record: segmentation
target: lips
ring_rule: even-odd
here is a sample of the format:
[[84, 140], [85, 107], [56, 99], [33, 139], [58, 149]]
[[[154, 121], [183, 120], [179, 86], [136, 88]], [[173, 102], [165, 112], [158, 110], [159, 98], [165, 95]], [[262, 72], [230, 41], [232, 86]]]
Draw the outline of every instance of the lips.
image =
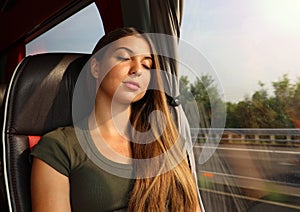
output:
[[135, 91], [139, 89], [140, 87], [139, 83], [132, 81], [126, 81], [122, 83], [124, 84], [124, 85], [131, 90]]

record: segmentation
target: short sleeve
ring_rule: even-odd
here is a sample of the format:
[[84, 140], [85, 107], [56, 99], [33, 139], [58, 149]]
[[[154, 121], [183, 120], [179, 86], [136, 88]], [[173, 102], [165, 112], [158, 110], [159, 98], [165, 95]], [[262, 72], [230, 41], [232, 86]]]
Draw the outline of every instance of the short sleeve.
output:
[[70, 168], [71, 166], [69, 150], [69, 143], [67, 137], [64, 133], [62, 129], [58, 129], [54, 131], [47, 134], [43, 136], [39, 142], [33, 149], [31, 156], [38, 158], [43, 161], [62, 174], [66, 176], [70, 176]]

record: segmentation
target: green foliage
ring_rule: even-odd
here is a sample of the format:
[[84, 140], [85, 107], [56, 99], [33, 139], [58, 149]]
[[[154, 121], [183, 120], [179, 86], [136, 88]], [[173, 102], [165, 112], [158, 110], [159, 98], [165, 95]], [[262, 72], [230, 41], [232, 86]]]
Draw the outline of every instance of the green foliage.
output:
[[236, 103], [227, 103], [228, 110], [226, 127], [235, 128], [293, 128], [296, 121], [299, 120], [300, 96], [300, 82], [299, 80], [293, 85], [287, 75], [283, 75], [278, 81], [272, 83], [274, 90], [274, 95], [272, 96], [268, 95], [267, 91], [264, 87], [263, 83], [259, 81], [260, 89], [254, 93], [250, 99], [246, 99], [240, 102]]
[[[226, 127], [231, 128], [287, 128], [300, 127], [300, 77], [293, 84], [286, 74], [273, 83], [272, 84], [274, 91], [273, 95], [269, 95], [263, 82], [258, 82], [260, 87], [252, 96], [236, 103], [228, 102], [226, 103], [227, 111], [227, 116]], [[211, 124], [214, 118], [216, 119], [224, 113], [224, 103], [221, 98], [218, 90], [212, 77], [208, 75], [203, 75], [192, 83], [191, 84], [186, 76], [182, 76], [180, 79], [180, 90], [182, 98], [183, 107], [186, 107], [192, 99], [196, 102], [200, 117], [200, 127], [209, 127]], [[212, 109], [214, 109], [215, 114], [212, 117]]]
[[[225, 104], [222, 100], [217, 87], [215, 84], [214, 80], [211, 76], [207, 75], [203, 75], [199, 78], [198, 76], [193, 83], [190, 83], [186, 75], [180, 78], [180, 86], [181, 100], [183, 107], [186, 111], [191, 111], [191, 107], [196, 107], [197, 112], [199, 115], [199, 123], [197, 123], [197, 126], [193, 123], [189, 123], [195, 127], [199, 127], [205, 128], [206, 127], [210, 127], [213, 121], [218, 121], [223, 116], [225, 112], [224, 110]], [[187, 115], [188, 120], [195, 120], [195, 112], [191, 113], [188, 112]], [[195, 102], [196, 105], [193, 105], [192, 102]], [[192, 110], [195, 111], [195, 109]]]

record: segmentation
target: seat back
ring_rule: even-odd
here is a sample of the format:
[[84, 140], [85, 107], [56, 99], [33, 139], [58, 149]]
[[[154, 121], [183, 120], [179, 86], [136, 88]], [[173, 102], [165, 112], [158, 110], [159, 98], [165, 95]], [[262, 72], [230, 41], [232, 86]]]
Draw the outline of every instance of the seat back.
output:
[[72, 96], [76, 80], [83, 66], [89, 58], [89, 54], [61, 53], [47, 53], [27, 57], [18, 65], [7, 89], [6, 98], [4, 103], [4, 117], [2, 137], [3, 142], [3, 168], [4, 172], [6, 197], [9, 211], [20, 212], [31, 212], [30, 183], [31, 166], [29, 154], [32, 147], [39, 139], [44, 134], [61, 126], [72, 125]]
[[1, 108], [4, 99], [6, 88], [7, 87], [6, 84], [0, 84], [0, 106]]
[[[3, 171], [2, 160], [2, 145], [0, 145], [0, 211], [7, 211], [7, 205], [5, 200], [4, 181]], [[3, 109], [2, 104], [4, 99], [6, 88], [7, 87], [6, 84], [0, 84], [0, 125], [2, 128], [3, 124]]]

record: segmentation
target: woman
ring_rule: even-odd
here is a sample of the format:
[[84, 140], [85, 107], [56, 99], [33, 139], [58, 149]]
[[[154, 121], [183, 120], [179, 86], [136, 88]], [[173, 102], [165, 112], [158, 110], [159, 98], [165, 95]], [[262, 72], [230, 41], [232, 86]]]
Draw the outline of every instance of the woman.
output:
[[[147, 35], [132, 28], [121, 28], [103, 36], [97, 44], [89, 61], [89, 75], [95, 83], [92, 89], [96, 94], [93, 112], [76, 126], [60, 128], [44, 136], [33, 151], [32, 180], [31, 186], [33, 211], [147, 211], [200, 211], [197, 193], [197, 188], [188, 163], [182, 143], [172, 119], [167, 105], [159, 70], [157, 57], [150, 39]], [[91, 155], [93, 154], [103, 162], [103, 166], [96, 163]], [[123, 170], [119, 172], [114, 170]]]

